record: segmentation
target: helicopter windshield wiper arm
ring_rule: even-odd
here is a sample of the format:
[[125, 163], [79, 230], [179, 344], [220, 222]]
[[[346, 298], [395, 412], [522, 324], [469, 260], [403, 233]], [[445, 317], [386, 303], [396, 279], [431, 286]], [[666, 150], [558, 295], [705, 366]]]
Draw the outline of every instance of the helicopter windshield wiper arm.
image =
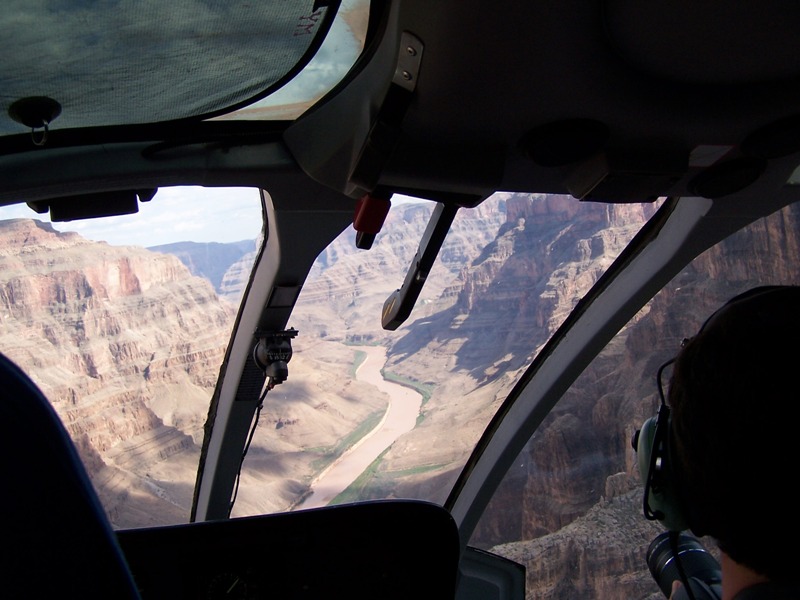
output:
[[433, 213], [421, 240], [420, 244], [411, 266], [408, 271], [401, 288], [393, 292], [385, 301], [382, 312], [382, 327], [387, 330], [396, 330], [408, 317], [416, 302], [459, 208], [457, 205], [449, 205], [438, 203]]

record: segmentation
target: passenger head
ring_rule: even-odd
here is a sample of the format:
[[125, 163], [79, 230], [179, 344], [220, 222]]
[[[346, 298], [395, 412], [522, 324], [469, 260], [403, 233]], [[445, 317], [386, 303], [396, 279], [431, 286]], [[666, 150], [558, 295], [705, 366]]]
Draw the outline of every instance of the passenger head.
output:
[[689, 513], [690, 526], [696, 534], [713, 536], [722, 550], [735, 561], [775, 580], [798, 578], [794, 552], [787, 550], [800, 532], [800, 522], [793, 513], [795, 460], [800, 444], [800, 394], [797, 387], [800, 374], [800, 287], [763, 287], [736, 297], [711, 316], [697, 335], [686, 343], [675, 361], [667, 398], [672, 410], [671, 432], [682, 499]]

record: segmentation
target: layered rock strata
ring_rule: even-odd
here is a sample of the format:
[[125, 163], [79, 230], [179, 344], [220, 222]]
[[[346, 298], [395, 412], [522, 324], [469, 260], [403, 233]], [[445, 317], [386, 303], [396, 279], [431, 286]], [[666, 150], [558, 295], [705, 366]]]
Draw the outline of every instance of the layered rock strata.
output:
[[[154, 515], [168, 522], [187, 521], [204, 417], [230, 333], [234, 311], [220, 303], [208, 281], [192, 276], [176, 257], [133, 247], [116, 247], [83, 239], [75, 233], [60, 233], [40, 221], [22, 219], [0, 222], [0, 349], [25, 369], [49, 398], [73, 439], [116, 526], [151, 525]], [[133, 514], [125, 511], [131, 495], [141, 497], [151, 512], [138, 507]]]

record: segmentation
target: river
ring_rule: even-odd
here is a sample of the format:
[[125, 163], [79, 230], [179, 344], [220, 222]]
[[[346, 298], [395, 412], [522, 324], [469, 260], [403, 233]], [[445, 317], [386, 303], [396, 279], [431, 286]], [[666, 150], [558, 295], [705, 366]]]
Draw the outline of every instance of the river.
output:
[[415, 427], [422, 403], [422, 395], [407, 387], [383, 379], [380, 371], [386, 360], [386, 349], [378, 346], [367, 346], [357, 348], [368, 355], [359, 367], [355, 375], [358, 380], [371, 384], [388, 395], [390, 400], [388, 409], [382, 420], [373, 430], [347, 451], [318, 476], [311, 484], [312, 493], [301, 503], [296, 506], [295, 510], [325, 506], [346, 488], [387, 448], [401, 435], [411, 430]]

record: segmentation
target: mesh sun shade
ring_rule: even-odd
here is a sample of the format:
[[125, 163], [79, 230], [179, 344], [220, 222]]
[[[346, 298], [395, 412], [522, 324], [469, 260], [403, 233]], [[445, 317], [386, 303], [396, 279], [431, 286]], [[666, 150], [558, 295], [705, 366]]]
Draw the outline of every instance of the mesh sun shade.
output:
[[51, 127], [66, 128], [134, 124], [215, 116], [264, 97], [287, 81], [307, 63], [327, 33], [339, 1], [289, 0], [7, 0], [0, 9], [0, 78], [2, 84], [0, 134], [23, 133], [27, 128], [9, 116], [9, 107], [16, 113], [21, 98], [43, 98], [55, 100], [61, 113]]

